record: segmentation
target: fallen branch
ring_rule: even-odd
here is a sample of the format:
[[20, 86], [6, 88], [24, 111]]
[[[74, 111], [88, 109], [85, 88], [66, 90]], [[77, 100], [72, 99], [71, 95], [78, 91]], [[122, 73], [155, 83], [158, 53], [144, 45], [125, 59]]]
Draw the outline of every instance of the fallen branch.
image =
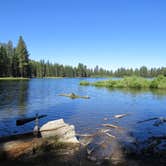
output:
[[153, 117], [155, 118], [150, 118], [142, 121], [138, 121], [137, 123], [141, 123], [150, 121], [160, 119], [157, 117]]
[[102, 124], [102, 126], [107, 127], [109, 127], [117, 129], [121, 129], [121, 127], [111, 124]]
[[76, 134], [76, 136], [83, 137], [93, 137], [95, 135], [93, 134]]
[[114, 139], [117, 137], [115, 136], [114, 136], [108, 133], [106, 133], [106, 135]]
[[122, 118], [128, 115], [129, 114], [118, 114], [120, 115], [115, 115], [114, 118]]

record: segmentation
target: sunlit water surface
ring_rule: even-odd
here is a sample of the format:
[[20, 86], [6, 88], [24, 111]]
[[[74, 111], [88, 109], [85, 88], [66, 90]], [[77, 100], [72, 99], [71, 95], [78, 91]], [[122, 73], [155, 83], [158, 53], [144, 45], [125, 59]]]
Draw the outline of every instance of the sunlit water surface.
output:
[[[157, 136], [166, 134], [166, 124], [163, 124], [158, 127], [154, 126], [154, 121], [151, 121], [143, 123], [136, 123], [139, 121], [150, 118], [159, 117], [166, 117], [166, 90], [155, 90], [151, 91], [147, 90], [112, 89], [102, 88], [98, 88], [90, 86], [79, 86], [79, 81], [85, 80], [93, 82], [98, 80], [102, 80], [107, 78], [67, 78], [63, 79], [32, 79], [28, 81], [0, 81], [0, 136], [2, 136], [20, 133], [32, 131], [35, 122], [28, 123], [23, 126], [16, 126], [16, 120], [20, 118], [30, 117], [35, 116], [36, 113], [43, 114], [47, 114], [47, 117], [40, 119], [40, 126], [48, 121], [63, 118], [67, 123], [74, 124], [77, 132], [80, 133], [89, 133], [94, 132], [100, 128], [103, 123], [112, 123], [124, 127], [140, 140], [154, 135]], [[90, 99], [72, 99], [58, 95], [62, 93], [70, 93], [72, 92], [81, 96], [90, 96]], [[129, 114], [129, 115], [118, 120], [112, 117], [117, 114], [125, 114]]]

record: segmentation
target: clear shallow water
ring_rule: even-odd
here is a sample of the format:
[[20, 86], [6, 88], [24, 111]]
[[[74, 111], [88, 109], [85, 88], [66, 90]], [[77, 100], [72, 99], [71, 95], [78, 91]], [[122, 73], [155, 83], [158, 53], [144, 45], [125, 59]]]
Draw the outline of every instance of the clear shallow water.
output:
[[[101, 124], [106, 123], [112, 123], [126, 128], [134, 134], [139, 139], [143, 139], [152, 136], [165, 135], [166, 131], [166, 123], [158, 127], [153, 126], [154, 121], [151, 121], [139, 124], [136, 122], [146, 119], [156, 117], [166, 117], [166, 90], [156, 90], [152, 91], [146, 90], [123, 90], [102, 88], [98, 88], [90, 86], [79, 86], [79, 82], [83, 80], [93, 81], [102, 80], [102, 78], [67, 78], [63, 79], [32, 79], [29, 81], [0, 81], [0, 136], [32, 131], [35, 122], [31, 122], [19, 127], [15, 125], [16, 119], [20, 118], [33, 116], [37, 113], [42, 114], [47, 114], [47, 118], [40, 119], [40, 126], [50, 120], [64, 118], [65, 122], [72, 124], [74, 124], [78, 133], [88, 133], [95, 132], [97, 129], [102, 127]], [[72, 93], [84, 96], [90, 96], [90, 99], [72, 99], [58, 95], [62, 93]], [[129, 115], [121, 119], [114, 119], [113, 116], [117, 114], [123, 114], [128, 113]], [[107, 121], [103, 120], [108, 117]]]

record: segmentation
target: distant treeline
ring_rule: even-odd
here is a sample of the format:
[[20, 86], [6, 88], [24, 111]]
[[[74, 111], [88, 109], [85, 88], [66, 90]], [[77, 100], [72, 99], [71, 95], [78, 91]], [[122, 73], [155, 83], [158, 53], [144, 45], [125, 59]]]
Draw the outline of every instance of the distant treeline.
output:
[[120, 68], [114, 71], [110, 70], [106, 70], [97, 66], [93, 69], [88, 68], [87, 66], [81, 63], [79, 63], [77, 67], [73, 67], [68, 65], [64, 65], [56, 63], [52, 63], [48, 61], [40, 60], [42, 61], [36, 61], [32, 60], [29, 58], [29, 54], [25, 43], [22, 36], [20, 36], [19, 39], [18, 43], [16, 47], [14, 47], [12, 41], [10, 41], [7, 43], [0, 43], [0, 77], [80, 77], [111, 76], [119, 77], [137, 75], [135, 76], [150, 77], [155, 77], [159, 75], [165, 75], [166, 77], [166, 67], [148, 69], [146, 66], [142, 66], [141, 68], [137, 69], [132, 69]]

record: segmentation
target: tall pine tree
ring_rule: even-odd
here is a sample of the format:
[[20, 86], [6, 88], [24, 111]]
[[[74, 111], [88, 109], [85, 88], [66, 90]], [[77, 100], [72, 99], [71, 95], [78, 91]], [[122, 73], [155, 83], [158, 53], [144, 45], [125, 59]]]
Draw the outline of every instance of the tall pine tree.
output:
[[16, 48], [16, 54], [18, 55], [19, 59], [19, 72], [21, 77], [29, 77], [31, 76], [30, 72], [29, 59], [29, 55], [27, 50], [26, 45], [21, 35], [19, 38], [18, 44]]
[[0, 46], [0, 77], [4, 77], [7, 76], [8, 66], [8, 61], [7, 54], [6, 50], [4, 46]]

